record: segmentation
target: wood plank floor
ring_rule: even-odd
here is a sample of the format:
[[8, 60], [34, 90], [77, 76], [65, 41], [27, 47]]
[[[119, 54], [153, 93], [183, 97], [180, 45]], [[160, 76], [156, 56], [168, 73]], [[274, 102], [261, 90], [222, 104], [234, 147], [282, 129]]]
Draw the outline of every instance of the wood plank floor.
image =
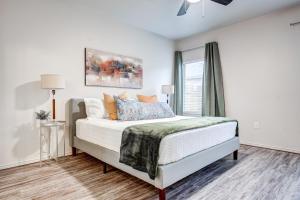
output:
[[[254, 147], [242, 146], [240, 150], [240, 157], [238, 161], [235, 161], [230, 157], [225, 158], [201, 170], [168, 188], [167, 193], [168, 199], [231, 200], [300, 200], [300, 155]], [[53, 161], [47, 162], [43, 167], [39, 167], [39, 163], [4, 170], [0, 171], [0, 199], [11, 200], [28, 199], [41, 200], [58, 199], [69, 200], [94, 200], [133, 199], [147, 199], [152, 200], [157, 199], [157, 192], [154, 187], [142, 181], [116, 169], [111, 169], [109, 173], [103, 175], [101, 162], [85, 154], [81, 154], [75, 157], [68, 157], [62, 160], [57, 163]]]

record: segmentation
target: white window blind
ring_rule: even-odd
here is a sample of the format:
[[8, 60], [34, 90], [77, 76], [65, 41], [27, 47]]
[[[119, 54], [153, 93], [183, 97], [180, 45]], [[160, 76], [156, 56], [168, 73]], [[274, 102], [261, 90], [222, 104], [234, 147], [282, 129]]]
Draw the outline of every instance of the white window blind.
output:
[[203, 77], [204, 61], [193, 61], [195, 62], [185, 63], [184, 66], [184, 106], [183, 110], [185, 115], [201, 115], [202, 111], [202, 81]]

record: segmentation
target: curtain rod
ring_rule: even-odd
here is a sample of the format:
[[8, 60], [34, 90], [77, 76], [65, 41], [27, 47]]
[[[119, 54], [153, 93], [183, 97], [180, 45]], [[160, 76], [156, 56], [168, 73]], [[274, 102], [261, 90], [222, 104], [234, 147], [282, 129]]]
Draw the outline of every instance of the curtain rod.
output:
[[186, 52], [195, 50], [203, 48], [205, 48], [205, 46], [198, 46], [200, 47], [196, 47], [188, 49], [182, 50], [182, 52]]
[[290, 26], [293, 26], [300, 25], [300, 20], [299, 22], [291, 23], [290, 22]]

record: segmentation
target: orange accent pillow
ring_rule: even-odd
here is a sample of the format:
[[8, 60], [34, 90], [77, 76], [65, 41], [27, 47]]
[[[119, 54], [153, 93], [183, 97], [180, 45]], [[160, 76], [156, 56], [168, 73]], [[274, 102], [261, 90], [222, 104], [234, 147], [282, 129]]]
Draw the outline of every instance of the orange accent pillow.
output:
[[[118, 119], [117, 112], [117, 108], [115, 99], [110, 95], [103, 93], [104, 97], [104, 106], [109, 118], [109, 119], [113, 120], [117, 120]], [[125, 92], [121, 94], [118, 97], [121, 99], [126, 100], [128, 98], [128, 94]]]
[[156, 95], [151, 96], [137, 95], [137, 97], [140, 102], [149, 103], [154, 103], [158, 102], [157, 97]]

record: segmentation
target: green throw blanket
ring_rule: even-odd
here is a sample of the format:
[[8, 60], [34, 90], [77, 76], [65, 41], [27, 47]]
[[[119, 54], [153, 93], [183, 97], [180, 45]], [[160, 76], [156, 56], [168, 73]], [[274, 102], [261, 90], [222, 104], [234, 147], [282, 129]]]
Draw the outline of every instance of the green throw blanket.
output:
[[[227, 122], [236, 122], [238, 121], [227, 118], [219, 117], [202, 117], [200, 118], [196, 118], [186, 119], [168, 122], [162, 122], [146, 124], [138, 125], [131, 126], [126, 128], [123, 132], [121, 145], [120, 152], [120, 162], [130, 166], [138, 170], [143, 172], [147, 172], [151, 179], [155, 179], [157, 172], [158, 163], [159, 157], [159, 149], [161, 140], [166, 136], [172, 134], [182, 131], [206, 127]], [[238, 136], [238, 127], [236, 133]]]

